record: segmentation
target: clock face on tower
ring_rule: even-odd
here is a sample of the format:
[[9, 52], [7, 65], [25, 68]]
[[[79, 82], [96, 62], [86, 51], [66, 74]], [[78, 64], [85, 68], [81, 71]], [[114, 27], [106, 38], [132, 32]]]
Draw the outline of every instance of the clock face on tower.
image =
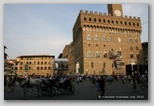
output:
[[119, 10], [115, 10], [114, 12], [116, 16], [121, 16], [121, 11]]

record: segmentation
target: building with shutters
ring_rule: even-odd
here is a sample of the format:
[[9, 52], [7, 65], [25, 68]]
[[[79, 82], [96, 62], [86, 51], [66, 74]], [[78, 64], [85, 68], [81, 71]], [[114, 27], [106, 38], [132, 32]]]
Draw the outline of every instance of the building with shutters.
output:
[[51, 77], [54, 73], [53, 64], [54, 60], [53, 62], [54, 56], [52, 55], [26, 55], [24, 56], [20, 56], [16, 58], [16, 63], [17, 75], [20, 75], [25, 76], [27, 74], [31, 76], [31, 75], [40, 76], [50, 76], [51, 74]]

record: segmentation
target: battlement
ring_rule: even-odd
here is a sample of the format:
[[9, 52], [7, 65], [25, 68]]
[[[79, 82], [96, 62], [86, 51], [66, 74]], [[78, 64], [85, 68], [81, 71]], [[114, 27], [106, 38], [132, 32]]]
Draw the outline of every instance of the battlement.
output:
[[125, 18], [130, 19], [136, 20], [140, 20], [140, 17], [138, 17], [132, 16], [134, 17], [125, 15]]
[[91, 11], [84, 10], [86, 11], [80, 10], [80, 14], [93, 15], [94, 15], [107, 16], [107, 13], [102, 14], [102, 12], [98, 12], [100, 13]]
[[[105, 16], [111, 16], [111, 14], [107, 14], [107, 13], [102, 14], [102, 12], [98, 12], [100, 13], [91, 11], [85, 10], [86, 11], [80, 10], [80, 14], [90, 15], [94, 15]], [[140, 17], [130, 16], [125, 15], [123, 18], [126, 18], [132, 20], [140, 20]]]

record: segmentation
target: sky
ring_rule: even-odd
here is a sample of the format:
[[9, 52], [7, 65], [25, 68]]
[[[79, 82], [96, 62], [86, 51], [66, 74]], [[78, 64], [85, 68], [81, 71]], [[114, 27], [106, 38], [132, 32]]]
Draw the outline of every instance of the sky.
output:
[[[3, 44], [7, 47], [6, 52], [8, 55], [8, 59], [14, 59], [19, 56], [24, 55], [54, 55], [56, 59], [58, 57], [60, 53], [62, 53], [64, 48], [66, 44], [70, 44], [73, 40], [72, 38], [73, 34], [72, 30], [78, 15], [79, 15], [80, 10], [86, 10], [96, 12], [108, 13], [107, 8], [107, 4], [91, 4], [85, 3], [87, 4], [4, 4], [3, 27]], [[141, 42], [148, 42], [148, 4], [143, 3], [141, 4], [122, 4], [123, 10], [123, 14], [129, 16], [133, 16], [140, 17], [141, 19], [142, 27]]]

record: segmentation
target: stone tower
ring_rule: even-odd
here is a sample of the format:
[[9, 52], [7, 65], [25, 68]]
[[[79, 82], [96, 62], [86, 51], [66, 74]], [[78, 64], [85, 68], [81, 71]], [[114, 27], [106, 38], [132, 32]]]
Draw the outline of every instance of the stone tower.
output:
[[134, 63], [142, 64], [141, 58], [142, 58], [141, 50], [142, 50], [140, 35], [142, 33], [142, 29], [140, 17], [124, 16], [123, 15], [122, 4], [108, 4], [108, 14], [106, 13], [102, 14], [101, 12], [86, 11], [80, 10], [80, 12], [73, 28], [73, 41], [70, 46], [68, 55], [72, 55], [72, 58], [70, 58], [71, 66], [70, 72], [71, 71], [76, 69], [76, 64], [79, 64], [79, 73], [84, 74], [89, 74], [87, 75], [95, 74], [99, 75], [100, 74], [105, 74], [109, 75], [114, 74], [126, 74], [126, 65], [130, 64], [136, 62]]

